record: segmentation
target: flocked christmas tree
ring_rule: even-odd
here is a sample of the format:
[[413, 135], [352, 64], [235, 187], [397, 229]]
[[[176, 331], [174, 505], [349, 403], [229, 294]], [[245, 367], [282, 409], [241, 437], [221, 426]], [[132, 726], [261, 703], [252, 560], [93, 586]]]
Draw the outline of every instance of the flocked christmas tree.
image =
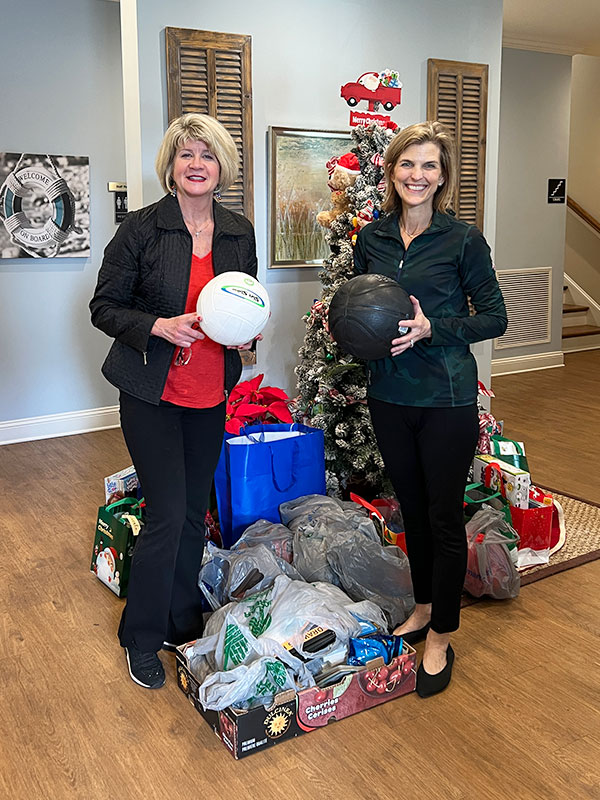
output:
[[327, 329], [327, 309], [334, 292], [353, 275], [353, 239], [359, 227], [379, 216], [383, 197], [383, 154], [395, 132], [372, 122], [368, 127], [359, 126], [351, 131], [360, 171], [353, 184], [344, 190], [348, 210], [341, 211], [330, 223], [325, 235], [332, 252], [320, 274], [323, 294], [306, 315], [306, 332], [303, 344], [299, 351], [300, 361], [295, 371], [298, 379], [297, 417], [324, 430], [328, 493], [340, 494], [350, 485], [375, 493], [382, 491], [387, 485], [366, 402], [366, 364], [343, 352], [331, 338]]

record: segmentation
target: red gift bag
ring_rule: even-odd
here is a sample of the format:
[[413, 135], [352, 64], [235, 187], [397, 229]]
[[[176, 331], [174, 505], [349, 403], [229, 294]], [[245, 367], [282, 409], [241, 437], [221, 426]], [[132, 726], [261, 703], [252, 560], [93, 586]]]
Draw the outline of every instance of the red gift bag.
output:
[[529, 493], [529, 508], [525, 509], [511, 506], [511, 514], [514, 527], [520, 535], [519, 554], [518, 564], [519, 568], [548, 563], [552, 546], [552, 535], [554, 508], [551, 496], [532, 486]]

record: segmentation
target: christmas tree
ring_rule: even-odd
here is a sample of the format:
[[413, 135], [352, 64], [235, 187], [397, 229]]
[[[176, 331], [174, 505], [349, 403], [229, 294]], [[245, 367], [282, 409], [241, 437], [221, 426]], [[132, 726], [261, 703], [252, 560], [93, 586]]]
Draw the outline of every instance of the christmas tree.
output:
[[370, 220], [379, 216], [383, 197], [383, 154], [395, 132], [372, 122], [368, 127], [355, 127], [351, 133], [355, 146], [352, 151], [358, 158], [360, 171], [353, 185], [344, 190], [350, 210], [339, 213], [325, 233], [332, 254], [324, 263], [320, 278], [323, 287], [321, 296], [306, 315], [306, 334], [299, 352], [300, 361], [295, 371], [298, 381], [297, 417], [324, 431], [328, 493], [340, 496], [351, 485], [366, 493], [376, 494], [388, 487], [382, 460], [376, 443], [366, 402], [366, 364], [341, 351], [327, 331], [327, 311], [331, 298], [337, 289], [353, 275], [353, 240], [359, 228]]

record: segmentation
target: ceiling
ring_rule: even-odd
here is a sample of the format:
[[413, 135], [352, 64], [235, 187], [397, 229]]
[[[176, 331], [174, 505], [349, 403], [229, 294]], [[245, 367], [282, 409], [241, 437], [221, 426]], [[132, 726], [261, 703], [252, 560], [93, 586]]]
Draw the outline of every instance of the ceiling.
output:
[[503, 24], [503, 45], [524, 49], [558, 53], [569, 55], [580, 54], [600, 57], [600, 0], [504, 0]]

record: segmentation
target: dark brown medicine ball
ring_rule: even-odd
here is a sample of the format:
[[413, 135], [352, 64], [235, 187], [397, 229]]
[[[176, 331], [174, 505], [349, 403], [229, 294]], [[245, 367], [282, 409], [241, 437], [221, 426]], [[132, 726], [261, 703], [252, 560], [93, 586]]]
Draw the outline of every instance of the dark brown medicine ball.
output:
[[399, 321], [413, 318], [414, 314], [413, 308], [409, 295], [394, 279], [378, 274], [363, 274], [350, 279], [337, 290], [330, 303], [328, 317], [329, 330], [336, 343], [346, 352], [355, 357], [367, 360], [383, 358], [390, 355], [391, 341], [399, 337]]

